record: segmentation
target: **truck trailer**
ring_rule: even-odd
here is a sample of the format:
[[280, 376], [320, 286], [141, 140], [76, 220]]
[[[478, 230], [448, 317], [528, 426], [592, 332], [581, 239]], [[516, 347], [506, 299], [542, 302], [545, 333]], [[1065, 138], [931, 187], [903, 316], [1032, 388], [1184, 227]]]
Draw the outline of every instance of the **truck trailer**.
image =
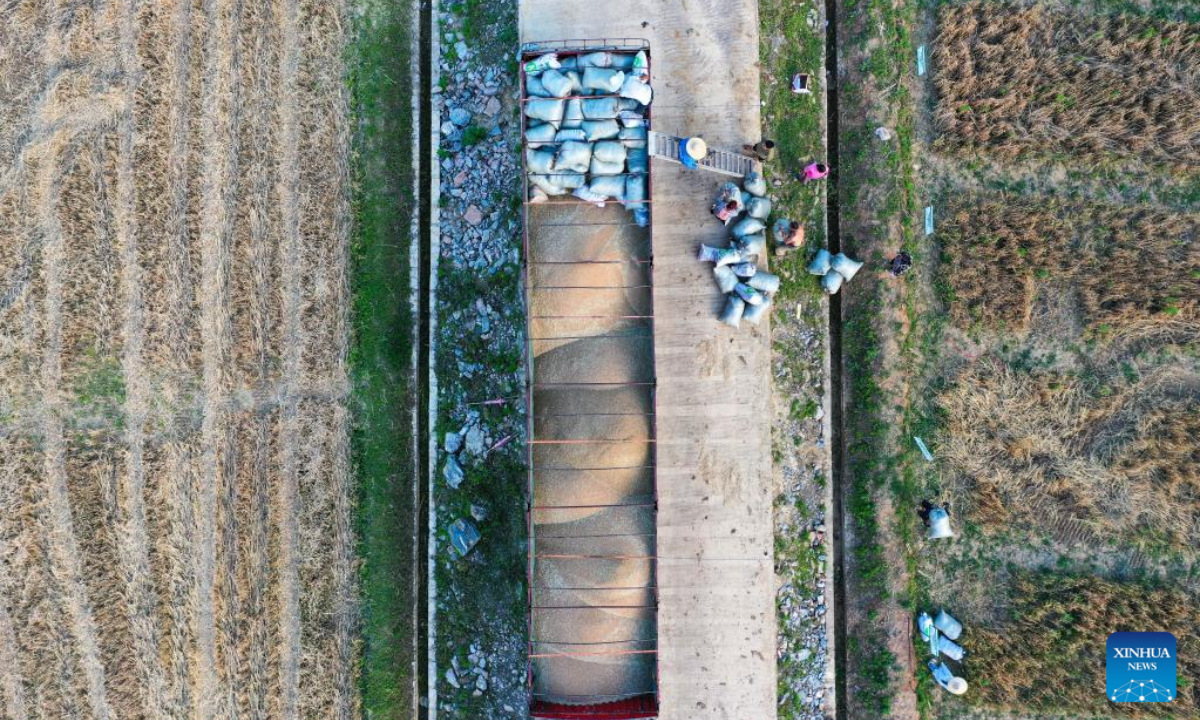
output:
[[523, 279], [527, 312], [528, 532], [528, 683], [530, 716], [547, 720], [619, 720], [657, 717], [658, 707], [655, 397], [653, 254], [648, 135], [651, 121], [650, 46], [642, 39], [530, 42], [520, 48], [524, 150], [524, 204]]

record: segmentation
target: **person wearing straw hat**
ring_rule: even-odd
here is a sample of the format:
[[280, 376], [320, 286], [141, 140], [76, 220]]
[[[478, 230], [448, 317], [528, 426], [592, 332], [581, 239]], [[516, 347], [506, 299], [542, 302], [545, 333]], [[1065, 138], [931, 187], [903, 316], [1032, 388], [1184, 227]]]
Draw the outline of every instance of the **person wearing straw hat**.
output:
[[680, 159], [682, 164], [687, 168], [694, 169], [698, 166], [698, 162], [703, 160], [707, 155], [707, 146], [704, 140], [699, 137], [692, 137], [680, 139]]

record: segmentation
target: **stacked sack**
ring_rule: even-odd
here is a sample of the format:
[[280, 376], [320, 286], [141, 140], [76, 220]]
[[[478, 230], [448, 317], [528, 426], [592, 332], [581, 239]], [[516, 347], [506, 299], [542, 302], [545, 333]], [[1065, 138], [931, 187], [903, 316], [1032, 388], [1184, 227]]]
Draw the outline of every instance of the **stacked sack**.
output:
[[525, 132], [527, 165], [532, 186], [531, 202], [546, 202], [548, 197], [569, 194], [602, 207], [612, 198], [631, 210], [638, 225], [644, 227], [649, 223], [646, 179], [649, 167], [647, 114], [652, 98], [646, 52], [629, 53], [604, 51], [560, 58], [552, 52], [525, 63], [527, 101], [523, 110], [531, 122]]
[[[758, 257], [766, 253], [766, 222], [771, 210], [771, 202], [766, 196], [766, 182], [758, 172], [752, 171], [744, 178], [744, 190], [733, 183], [726, 183], [719, 189], [714, 205], [714, 209], [725, 208], [732, 202], [738, 206], [723, 219], [728, 227], [732, 222], [732, 242], [728, 248], [716, 248], [705, 245], [700, 245], [699, 258], [702, 262], [714, 262], [714, 277], [720, 289], [727, 296], [726, 305], [719, 318], [721, 322], [736, 328], [743, 319], [755, 325], [765, 316], [780, 285], [779, 277], [758, 268]], [[746, 217], [737, 219], [744, 212]]]
[[821, 284], [823, 289], [830, 295], [837, 293], [845, 281], [849, 282], [862, 266], [862, 262], [851, 259], [842, 252], [832, 256], [827, 249], [822, 248], [816, 254], [814, 258], [807, 267], [808, 273], [822, 277]]

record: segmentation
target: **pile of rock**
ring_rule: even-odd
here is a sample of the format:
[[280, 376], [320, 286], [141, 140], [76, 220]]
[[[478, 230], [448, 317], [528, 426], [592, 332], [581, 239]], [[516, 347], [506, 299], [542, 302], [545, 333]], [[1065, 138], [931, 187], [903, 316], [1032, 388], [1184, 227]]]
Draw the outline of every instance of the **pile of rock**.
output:
[[790, 717], [819, 720], [825, 716], [822, 711], [826, 690], [825, 670], [829, 661], [826, 622], [830, 610], [826, 604], [827, 590], [824, 560], [815, 560], [824, 549], [825, 527], [822, 513], [817, 518], [800, 526], [783, 528], [785, 534], [802, 533], [807, 529], [807, 539], [814, 552], [812, 559], [801, 555], [799, 562], [807, 567], [796, 568], [795, 561], [777, 557], [778, 573], [795, 580], [781, 584], [776, 592], [780, 632], [776, 657], [787, 672], [781, 671], [779, 693], [780, 708], [789, 707], [793, 713]]
[[[701, 244], [698, 258], [702, 261], [714, 263], [714, 277], [718, 286], [727, 297], [725, 308], [719, 316], [721, 322], [736, 328], [743, 319], [756, 326], [766, 314], [780, 285], [779, 277], [759, 268], [758, 260], [766, 254], [766, 222], [771, 210], [771, 202], [766, 196], [766, 183], [759, 172], [751, 171], [744, 179], [742, 189], [732, 182], [722, 185], [714, 202], [713, 214], [727, 225], [732, 224], [732, 241], [728, 247], [716, 248]], [[744, 213], [746, 217], [737, 220]]]
[[607, 201], [616, 199], [632, 211], [635, 221], [644, 228], [649, 222], [646, 175], [648, 171], [648, 112], [652, 99], [647, 56], [643, 50], [636, 53], [605, 51], [582, 54], [544, 54], [525, 63], [524, 115], [532, 122], [525, 130], [527, 172], [531, 186], [529, 202], [548, 202], [548, 197], [569, 194], [602, 207]]
[[488, 661], [476, 644], [471, 644], [466, 667], [461, 663], [457, 655], [452, 656], [451, 661], [452, 667], [445, 672], [445, 680], [453, 687], [457, 689], [465, 688], [473, 688], [473, 695], [477, 697], [487, 691], [489, 678], [487, 670]]

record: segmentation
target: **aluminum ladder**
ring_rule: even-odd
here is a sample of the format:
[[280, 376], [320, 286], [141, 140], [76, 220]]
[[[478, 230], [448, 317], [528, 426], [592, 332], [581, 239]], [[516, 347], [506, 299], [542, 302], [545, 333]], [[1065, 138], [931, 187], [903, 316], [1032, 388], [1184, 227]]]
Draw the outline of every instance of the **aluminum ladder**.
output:
[[[706, 157], [697, 163], [698, 168], [735, 177], [743, 177], [754, 168], [754, 159], [744, 155], [724, 150], [716, 150], [710, 148]], [[680, 158], [680, 142], [682, 138], [649, 130], [649, 155], [682, 165]]]

